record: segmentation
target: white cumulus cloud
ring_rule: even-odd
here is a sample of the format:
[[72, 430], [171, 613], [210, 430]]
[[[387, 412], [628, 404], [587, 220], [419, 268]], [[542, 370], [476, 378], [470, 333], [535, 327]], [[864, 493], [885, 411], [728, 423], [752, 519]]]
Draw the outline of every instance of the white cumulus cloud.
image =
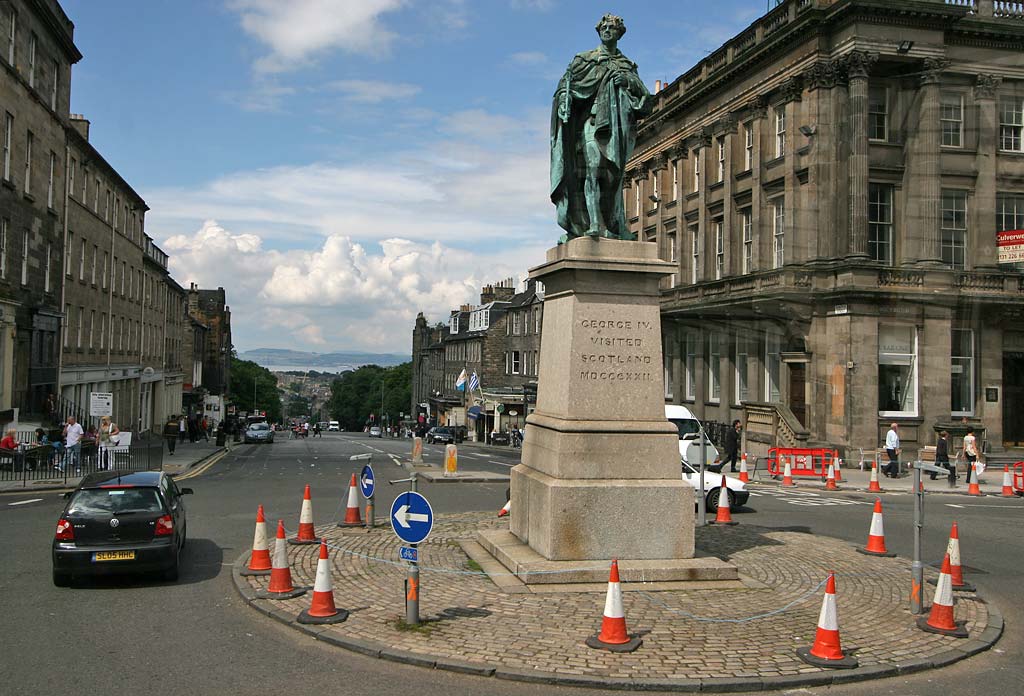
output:
[[312, 62], [318, 55], [334, 50], [363, 55], [383, 55], [388, 53], [397, 35], [383, 25], [382, 16], [400, 8], [406, 3], [402, 0], [230, 0], [228, 7], [239, 14], [242, 28], [249, 34], [268, 46], [271, 52], [257, 60], [255, 67], [259, 72], [285, 72]]

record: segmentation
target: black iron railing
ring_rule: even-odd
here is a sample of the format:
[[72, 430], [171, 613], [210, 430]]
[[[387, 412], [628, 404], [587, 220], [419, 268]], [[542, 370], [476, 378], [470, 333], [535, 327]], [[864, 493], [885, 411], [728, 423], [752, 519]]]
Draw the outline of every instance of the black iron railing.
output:
[[163, 441], [160, 437], [132, 442], [132, 446], [104, 449], [91, 444], [77, 451], [50, 445], [31, 446], [11, 451], [0, 450], [0, 482], [21, 482], [25, 485], [47, 481], [65, 484], [71, 479], [77, 479], [90, 473], [103, 470], [130, 471], [157, 471], [162, 469], [163, 459]]

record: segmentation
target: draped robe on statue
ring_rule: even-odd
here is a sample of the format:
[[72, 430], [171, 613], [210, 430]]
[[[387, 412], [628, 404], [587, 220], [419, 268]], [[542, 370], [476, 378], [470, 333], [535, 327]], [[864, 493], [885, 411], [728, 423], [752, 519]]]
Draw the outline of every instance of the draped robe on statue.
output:
[[[556, 205], [558, 223], [566, 232], [561, 241], [588, 234], [630, 240], [635, 239], [626, 226], [623, 204], [622, 187], [625, 166], [635, 144], [635, 121], [650, 109], [651, 96], [639, 77], [636, 65], [617, 50], [612, 54], [602, 46], [575, 56], [560, 81], [553, 99], [551, 122], [551, 200]], [[587, 164], [584, 151], [588, 135], [592, 137], [600, 151], [599, 204], [605, 229], [597, 230], [588, 210], [585, 187]], [[616, 86], [613, 79], [618, 73], [627, 79], [622, 86]]]

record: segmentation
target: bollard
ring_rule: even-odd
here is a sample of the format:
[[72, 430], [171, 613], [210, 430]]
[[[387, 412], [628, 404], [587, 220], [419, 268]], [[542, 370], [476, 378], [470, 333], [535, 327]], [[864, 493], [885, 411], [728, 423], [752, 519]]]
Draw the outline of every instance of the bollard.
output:
[[706, 504], [704, 488], [704, 476], [706, 465], [706, 436], [702, 427], [701, 432], [700, 444], [701, 450], [699, 471], [697, 489], [698, 501], [698, 526], [702, 527], [707, 525], [706, 514]]
[[[406, 581], [406, 612], [405, 623], [408, 625], [419, 625], [419, 576], [418, 561], [410, 561], [408, 573], [408, 577]], [[413, 549], [417, 548], [418, 544], [410, 544]]]
[[452, 477], [457, 475], [457, 446], [453, 444], [446, 445], [445, 456], [445, 462], [444, 477]]
[[418, 436], [413, 438], [412, 453], [412, 464], [423, 464], [423, 438]]

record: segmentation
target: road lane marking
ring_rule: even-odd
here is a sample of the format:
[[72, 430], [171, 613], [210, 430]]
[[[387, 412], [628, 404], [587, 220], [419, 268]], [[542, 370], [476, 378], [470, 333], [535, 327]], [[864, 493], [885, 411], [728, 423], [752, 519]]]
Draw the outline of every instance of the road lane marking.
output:
[[19, 501], [8, 503], [9, 506], [14, 506], [26, 504], [35, 502], [39, 502], [44, 499], [39, 498], [31, 499]]
[[1009, 505], [997, 505], [975, 504], [962, 504], [958, 505], [954, 504], [946, 504], [946, 506], [957, 508], [971, 507], [982, 508], [992, 508], [1014, 510], [1024, 510], [1022, 507]]
[[488, 463], [491, 464], [505, 466], [511, 468], [517, 465], [514, 463], [498, 462], [500, 461], [489, 460]]

